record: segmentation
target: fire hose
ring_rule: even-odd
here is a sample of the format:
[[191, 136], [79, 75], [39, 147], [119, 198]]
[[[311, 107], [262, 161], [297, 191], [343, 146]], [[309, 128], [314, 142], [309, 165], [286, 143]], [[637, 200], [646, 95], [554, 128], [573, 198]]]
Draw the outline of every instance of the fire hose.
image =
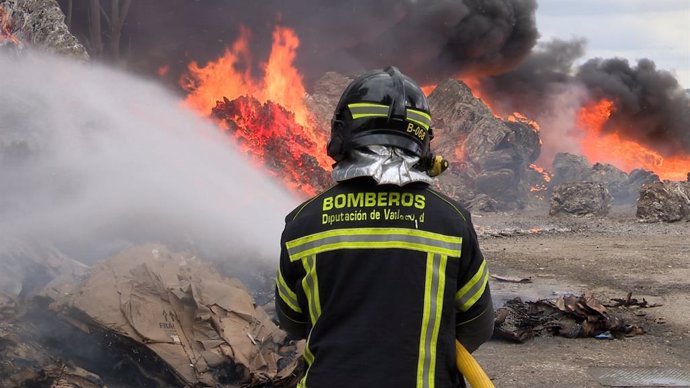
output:
[[458, 369], [466, 379], [472, 388], [495, 388], [493, 383], [475, 359], [460, 342], [456, 340], [455, 346], [456, 348], [456, 363]]

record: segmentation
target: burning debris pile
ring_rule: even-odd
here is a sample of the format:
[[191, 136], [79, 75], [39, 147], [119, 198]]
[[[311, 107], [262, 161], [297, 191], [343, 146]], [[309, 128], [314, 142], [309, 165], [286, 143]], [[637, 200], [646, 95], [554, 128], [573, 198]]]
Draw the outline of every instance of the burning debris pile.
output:
[[[614, 96], [595, 94], [583, 75], [579, 84], [567, 77], [567, 86], [582, 92], [577, 101], [568, 98], [568, 114], [560, 121], [534, 112], [562, 112], [555, 104], [562, 100], [543, 101], [543, 96], [551, 96], [552, 91], [535, 97], [527, 90], [525, 100], [544, 102], [540, 110], [528, 104], [528, 117], [511, 109], [512, 114], [503, 114], [517, 93], [512, 88], [502, 100], [498, 89], [486, 87], [489, 77], [501, 85], [499, 76], [456, 72], [453, 77], [466, 79], [471, 86], [442, 74], [416, 78], [426, 83], [436, 136], [433, 149], [451, 162], [451, 168], [439, 178], [439, 188], [473, 210], [496, 211], [521, 209], [536, 202], [543, 204], [557, 185], [590, 182], [601, 184], [611, 196], [613, 203], [632, 203], [637, 199], [640, 186], [658, 179], [650, 170], [658, 167], [665, 177], [676, 177], [685, 166], [683, 157], [665, 160], [662, 154], [648, 147], [659, 146], [658, 142], [646, 144], [644, 138], [620, 137], [621, 111]], [[298, 35], [299, 29], [276, 24], [267, 60], [258, 66], [253, 61], [251, 40], [255, 38], [246, 26], [239, 27], [239, 35], [220, 57], [205, 64], [190, 63], [181, 83], [188, 93], [186, 104], [205, 116], [211, 114], [243, 144], [244, 149], [292, 188], [308, 197], [330, 185], [328, 174], [332, 162], [324, 154], [331, 116], [341, 92], [352, 79], [352, 74], [342, 75], [331, 71], [318, 78], [319, 73], [299, 72], [293, 63], [298, 63], [297, 50], [303, 42]], [[596, 156], [589, 159], [614, 162], [609, 158], [600, 158], [613, 150], [628, 157], [622, 165], [633, 171], [629, 174], [607, 163], [597, 163], [592, 166], [584, 159], [572, 170], [567, 159], [556, 161], [557, 178], [551, 181], [551, 175], [538, 165], [551, 160], [538, 160], [561, 150], [579, 149], [580, 153]], [[675, 97], [674, 83], [668, 83], [669, 102], [677, 105], [674, 113], [683, 112], [683, 99]], [[532, 117], [551, 118], [543, 135], [539, 125]], [[640, 72], [648, 71], [666, 80], [645, 62], [640, 64]], [[575, 134], [564, 138], [574, 143], [568, 146], [559, 135], [566, 128]], [[608, 71], [609, 62], [582, 70]], [[306, 89], [303, 79], [318, 79]], [[570, 44], [554, 44], [548, 47], [555, 50]], [[413, 75], [421, 69], [410, 65], [409, 73]], [[582, 55], [579, 50], [572, 50], [567, 57]], [[600, 141], [607, 146], [588, 147]], [[522, 83], [520, 88], [529, 90], [531, 85]], [[552, 144], [542, 145], [542, 137]], [[645, 89], [642, 98], [653, 91]], [[635, 82], [646, 83], [641, 78]]]
[[[537, 124], [518, 114], [511, 115], [505, 120], [499, 118], [461, 81], [450, 79], [438, 85], [429, 96], [430, 107], [433, 113], [435, 134], [434, 151], [451, 160], [451, 168], [438, 179], [440, 189], [457, 199], [471, 209], [489, 211], [520, 209], [533, 199], [551, 195], [551, 214], [590, 214], [605, 216], [612, 204], [633, 204], [638, 198], [640, 189], [644, 184], [659, 182], [659, 177], [651, 171], [637, 169], [627, 173], [610, 164], [600, 163], [590, 164], [585, 157], [559, 152], [554, 159], [552, 176], [534, 164], [539, 157], [541, 149], [540, 130]], [[328, 187], [331, 183], [325, 163], [314, 156], [323, 151], [332, 113], [342, 91], [353, 78], [330, 72], [319, 79], [314, 88], [314, 93], [305, 97], [305, 103], [311, 114], [310, 125], [312, 129], [305, 129], [286, 108], [272, 101], [262, 103], [250, 97], [226, 98], [216, 104], [213, 113], [243, 145], [244, 149], [251, 153], [276, 175], [282, 176], [289, 186], [307, 194], [313, 194]], [[319, 130], [323, 136], [317, 138], [299, 135]]]
[[[537, 129], [525, 120], [516, 119], [505, 121], [499, 119], [478, 99], [472, 95], [472, 91], [461, 81], [447, 80], [436, 88], [429, 98], [431, 109], [434, 113], [436, 137], [434, 150], [451, 161], [451, 170], [442, 176], [439, 183], [442, 190], [452, 195], [472, 208], [491, 211], [522, 208], [527, 200], [530, 189], [530, 165], [538, 158], [541, 146]], [[263, 102], [251, 97], [241, 96], [231, 100], [225, 97], [212, 110], [213, 114], [238, 140], [241, 146], [272, 172], [282, 177], [289, 186], [307, 194], [313, 194], [331, 185], [328, 170], [316, 156], [325, 153], [325, 136], [321, 137], [323, 143], [317, 144], [312, 138], [302, 135], [308, 131], [296, 121], [295, 116], [279, 104], [272, 101]], [[312, 128], [321, 128], [324, 136], [330, 126], [330, 120], [341, 93], [352, 78], [329, 72], [317, 82], [313, 94], [306, 97], [306, 104], [312, 114]]]
[[294, 115], [278, 104], [268, 101], [262, 104], [255, 98], [247, 96], [241, 96], [231, 101], [226, 98], [218, 102], [212, 111], [213, 115], [228, 127], [228, 131], [236, 138], [240, 146], [271, 172], [282, 177], [284, 182], [291, 188], [297, 191], [313, 195], [327, 187], [331, 183], [330, 175], [312, 154], [319, 151], [317, 144], [304, 135], [305, 129], [294, 121]]
[[306, 94], [302, 81], [302, 75], [293, 67], [299, 40], [291, 28], [276, 27], [273, 34], [274, 40], [268, 60], [264, 67], [264, 79], [256, 80], [249, 71], [238, 71], [238, 67], [249, 66], [248, 59], [252, 56], [248, 51], [250, 32], [243, 28], [241, 35], [222, 57], [201, 67], [194, 62], [189, 65], [189, 74], [181, 81], [189, 94], [186, 99], [186, 105], [204, 115], [213, 115], [228, 132], [237, 139], [243, 149], [249, 153], [251, 158], [263, 165], [275, 175], [279, 176], [287, 186], [300, 193], [311, 195], [328, 186], [330, 179], [326, 176], [332, 162], [325, 154], [327, 136], [327, 130], [315, 126], [314, 114], [305, 105]]
[[[3, 355], [0, 369], [14, 386], [39, 381], [57, 382], [56, 371], [59, 378], [82, 387], [102, 387], [104, 382], [152, 386], [214, 386], [221, 384], [252, 386], [291, 386], [298, 366], [298, 349], [274, 323], [264, 310], [256, 305], [249, 293], [239, 281], [222, 277], [196, 257], [172, 253], [163, 247], [148, 245], [128, 249], [92, 267], [86, 274], [53, 279], [34, 296], [22, 295], [23, 303], [3, 293], [0, 299], [0, 339]], [[72, 340], [80, 345], [65, 343]]]
[[0, 46], [9, 45], [21, 49], [25, 44], [38, 47], [46, 51], [82, 59], [88, 59], [89, 55], [84, 47], [69, 31], [64, 21], [65, 17], [56, 0], [0, 0]]
[[433, 145], [434, 151], [451, 160], [451, 168], [439, 178], [439, 185], [441, 189], [472, 209], [490, 211], [522, 208], [527, 200], [529, 191], [529, 167], [539, 156], [541, 144], [539, 138], [538, 129], [521, 120], [505, 121], [497, 118], [485, 104], [473, 95], [471, 89], [461, 81], [450, 79], [439, 84], [428, 97], [434, 121], [435, 139]]

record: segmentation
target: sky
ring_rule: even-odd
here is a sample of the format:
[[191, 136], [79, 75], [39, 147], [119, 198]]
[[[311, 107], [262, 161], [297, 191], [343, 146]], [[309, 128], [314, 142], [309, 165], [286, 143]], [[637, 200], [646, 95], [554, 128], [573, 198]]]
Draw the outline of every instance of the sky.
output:
[[537, 12], [537, 22], [542, 41], [558, 38], [562, 39], [583, 38], [587, 39], [587, 51], [582, 61], [595, 57], [609, 58], [614, 57], [626, 58], [634, 64], [638, 59], [649, 58], [657, 64], [657, 68], [673, 72], [683, 88], [690, 89], [690, 0], [539, 0]]

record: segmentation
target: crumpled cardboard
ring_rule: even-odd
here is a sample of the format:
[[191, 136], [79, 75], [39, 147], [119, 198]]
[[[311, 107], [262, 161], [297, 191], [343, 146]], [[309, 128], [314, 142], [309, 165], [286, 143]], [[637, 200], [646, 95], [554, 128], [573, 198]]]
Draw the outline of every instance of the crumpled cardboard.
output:
[[190, 385], [215, 386], [219, 375], [238, 384], [255, 384], [281, 381], [290, 377], [297, 365], [297, 357], [293, 354], [282, 355], [279, 351], [287, 342], [285, 333], [276, 326], [262, 308], [256, 306], [248, 291], [238, 280], [224, 278], [197, 258], [172, 253], [162, 246], [148, 245], [128, 249], [93, 267], [84, 280], [71, 292], [64, 292], [65, 297], [53, 305], [74, 320], [108, 330], [137, 341], [150, 349], [168, 365], [182, 383]]

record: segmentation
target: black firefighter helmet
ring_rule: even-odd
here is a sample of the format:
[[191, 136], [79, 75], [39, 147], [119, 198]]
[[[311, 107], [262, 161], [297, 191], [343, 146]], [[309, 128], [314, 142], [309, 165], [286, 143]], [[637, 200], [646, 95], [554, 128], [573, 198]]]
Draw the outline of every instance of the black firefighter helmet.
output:
[[421, 158], [417, 168], [433, 176], [440, 174], [449, 164], [439, 156], [434, 156], [430, 149], [430, 142], [433, 137], [429, 107], [426, 97], [419, 86], [410, 78], [404, 75], [395, 67], [388, 67], [382, 70], [370, 71], [358, 77], [345, 89], [335, 110], [331, 128], [331, 138], [328, 144], [327, 154], [337, 162], [344, 159], [350, 150], [371, 145], [395, 146]]

